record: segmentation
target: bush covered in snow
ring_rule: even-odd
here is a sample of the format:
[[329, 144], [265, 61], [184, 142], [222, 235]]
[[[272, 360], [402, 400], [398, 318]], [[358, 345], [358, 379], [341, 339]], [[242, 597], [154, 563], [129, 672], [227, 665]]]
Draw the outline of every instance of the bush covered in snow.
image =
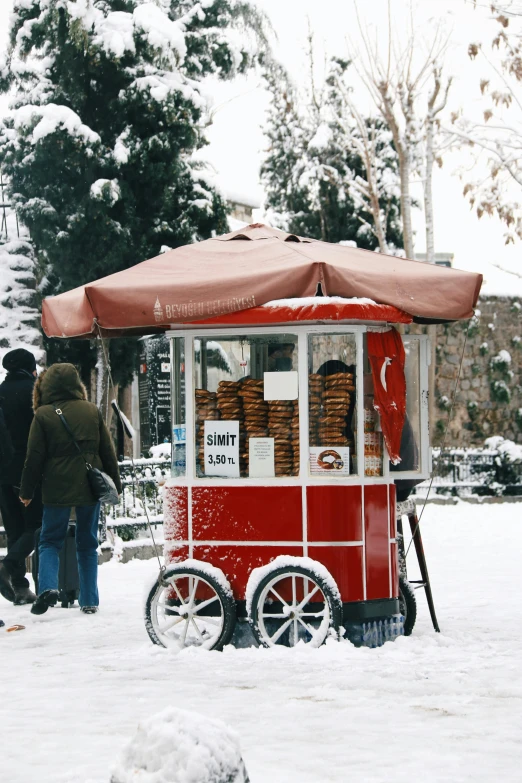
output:
[[248, 777], [241, 755], [238, 737], [227, 725], [218, 720], [210, 719], [199, 714], [171, 707], [169, 707], [140, 723], [135, 734], [124, 749], [112, 772], [111, 783], [248, 783]]

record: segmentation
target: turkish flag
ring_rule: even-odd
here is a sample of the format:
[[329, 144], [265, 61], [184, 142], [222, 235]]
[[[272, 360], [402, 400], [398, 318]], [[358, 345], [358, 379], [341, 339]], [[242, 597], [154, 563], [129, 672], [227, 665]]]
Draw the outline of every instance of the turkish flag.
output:
[[368, 331], [367, 336], [368, 354], [372, 372], [374, 387], [374, 409], [379, 412], [384, 439], [393, 465], [401, 462], [400, 453], [401, 438], [406, 414], [406, 384], [404, 371], [405, 359], [404, 348], [401, 335], [391, 326], [387, 331]]

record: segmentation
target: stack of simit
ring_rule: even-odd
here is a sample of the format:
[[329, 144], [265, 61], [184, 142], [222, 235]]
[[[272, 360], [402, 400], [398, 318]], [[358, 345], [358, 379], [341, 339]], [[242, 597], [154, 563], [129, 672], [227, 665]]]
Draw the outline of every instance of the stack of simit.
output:
[[313, 373], [309, 375], [309, 442], [311, 446], [316, 446], [320, 445], [318, 433], [319, 421], [321, 414], [325, 384], [324, 377], [318, 374]]
[[274, 438], [274, 448], [275, 470], [275, 475], [292, 475], [293, 471], [293, 448], [291, 440], [292, 432], [292, 420], [294, 416], [294, 405], [293, 401], [283, 400], [269, 400], [268, 405], [269, 412], [268, 417], [269, 435]]
[[244, 431], [246, 434], [245, 440], [241, 442], [242, 450], [241, 458], [242, 466], [242, 475], [248, 475], [249, 449], [247, 439], [251, 437], [256, 438], [263, 438], [268, 436], [268, 406], [264, 399], [264, 384], [262, 380], [247, 378], [240, 385], [240, 389], [238, 393], [242, 403], [242, 408], [244, 416]]
[[217, 394], [203, 389], [195, 389], [195, 396], [196, 420], [196, 439], [197, 455], [202, 472], [204, 472], [204, 421], [209, 420], [218, 420], [220, 416], [217, 406]]
[[318, 433], [319, 445], [334, 446], [349, 446], [350, 442], [347, 435], [347, 425], [346, 418], [350, 407], [351, 395], [355, 390], [353, 374], [340, 372], [325, 376], [325, 388], [323, 396], [323, 414], [319, 419]]

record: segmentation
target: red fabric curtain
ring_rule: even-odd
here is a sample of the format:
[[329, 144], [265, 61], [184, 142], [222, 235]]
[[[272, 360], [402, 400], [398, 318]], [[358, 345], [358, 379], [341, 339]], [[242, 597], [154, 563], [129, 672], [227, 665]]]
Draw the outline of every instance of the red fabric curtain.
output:
[[368, 354], [372, 372], [374, 387], [374, 408], [379, 413], [384, 438], [392, 464], [397, 464], [401, 461], [400, 456], [400, 448], [402, 432], [406, 413], [406, 385], [404, 372], [405, 356], [404, 348], [401, 336], [393, 327], [383, 332], [368, 332], [367, 336]]

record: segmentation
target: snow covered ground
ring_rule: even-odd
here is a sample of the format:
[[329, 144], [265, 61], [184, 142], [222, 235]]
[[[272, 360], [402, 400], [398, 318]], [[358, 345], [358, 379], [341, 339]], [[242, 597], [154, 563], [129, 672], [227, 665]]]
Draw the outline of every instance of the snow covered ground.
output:
[[142, 594], [156, 574], [154, 561], [102, 565], [100, 572], [102, 611], [93, 617], [57, 607], [38, 619], [25, 607], [15, 608], [0, 598], [0, 615], [8, 625], [17, 622], [27, 625], [24, 631], [0, 634], [1, 687], [0, 716], [1, 737], [0, 778], [7, 783], [108, 783], [110, 767], [140, 720], [172, 704], [223, 720], [239, 733], [251, 783], [393, 783], [519, 780], [522, 757], [522, 624], [520, 620], [522, 525], [519, 504], [473, 506], [462, 503], [452, 507], [428, 506], [423, 519], [423, 534], [442, 634], [432, 632], [424, 596], [418, 593], [419, 619], [413, 635], [375, 650], [353, 648], [349, 643], [331, 643], [321, 649], [226, 650], [222, 653], [193, 651], [177, 655], [149, 643], [142, 619]]

